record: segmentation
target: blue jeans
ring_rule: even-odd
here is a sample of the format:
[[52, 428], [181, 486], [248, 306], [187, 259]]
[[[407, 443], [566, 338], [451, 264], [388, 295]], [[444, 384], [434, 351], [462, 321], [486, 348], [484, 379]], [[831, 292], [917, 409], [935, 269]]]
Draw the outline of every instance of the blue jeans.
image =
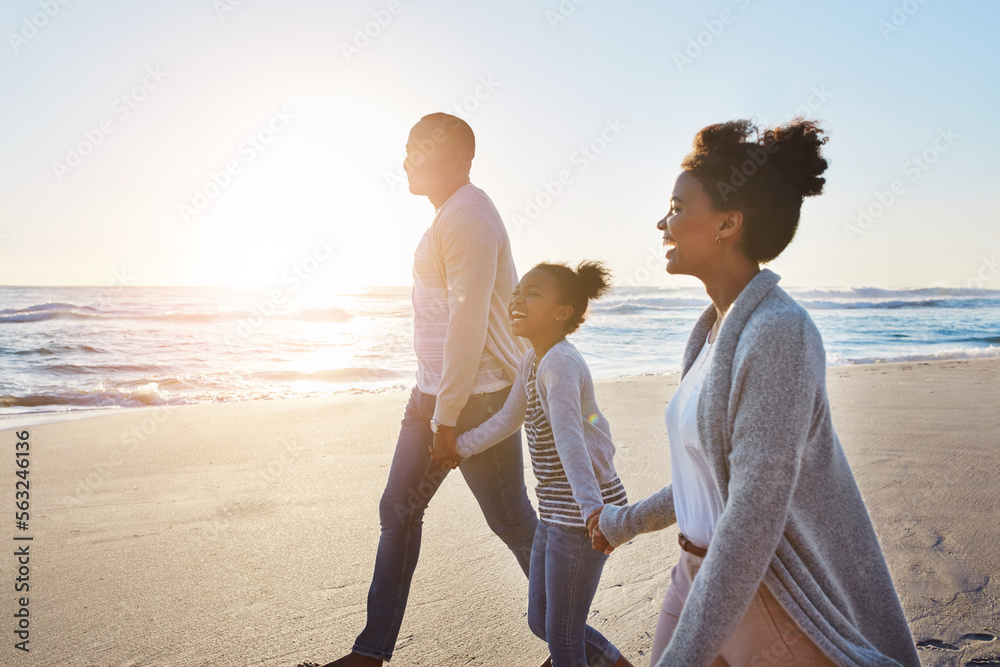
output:
[[[381, 533], [367, 606], [367, 623], [352, 649], [357, 653], [386, 661], [390, 660], [399, 633], [420, 548], [423, 513], [449, 471], [433, 462], [428, 451], [434, 439], [428, 423], [434, 414], [435, 398], [414, 388], [405, 410], [387, 483], [379, 505]], [[481, 453], [463, 460], [458, 467], [478, 502], [490, 528], [510, 549], [524, 572], [528, 575], [533, 539], [538, 521], [526, 492], [520, 431]], [[471, 395], [458, 420], [457, 430], [460, 434], [481, 424], [502, 409], [510, 388], [495, 393]]]
[[592, 601], [596, 592], [603, 568], [608, 556], [592, 548], [590, 537], [585, 529], [559, 526], [539, 521], [535, 535], [530, 567], [528, 619], [530, 629], [534, 634], [548, 643], [553, 667], [613, 666], [620, 656], [620, 651], [599, 632], [586, 624]]

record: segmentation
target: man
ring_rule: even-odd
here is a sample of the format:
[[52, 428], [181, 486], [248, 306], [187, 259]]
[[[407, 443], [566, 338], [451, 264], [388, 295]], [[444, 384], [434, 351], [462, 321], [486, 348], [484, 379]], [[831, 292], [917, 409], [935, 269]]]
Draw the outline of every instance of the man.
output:
[[[411, 193], [428, 198], [435, 208], [435, 217], [415, 252], [413, 272], [414, 344], [418, 362], [417, 382], [405, 411], [387, 483], [380, 504], [381, 534], [367, 607], [367, 624], [357, 639], [351, 653], [325, 667], [370, 667], [390, 660], [401, 625], [419, 549], [423, 513], [451, 466], [434, 463], [430, 451], [432, 443], [453, 445], [457, 434], [480, 425], [502, 407], [516, 374], [517, 367], [526, 347], [509, 332], [507, 305], [517, 280], [508, 235], [497, 209], [485, 193], [470, 183], [469, 175], [475, 151], [474, 133], [463, 120], [441, 112], [423, 117], [409, 132], [404, 165]], [[526, 494], [519, 432], [480, 454], [461, 461], [459, 467], [492, 530], [508, 545], [527, 576], [537, 517]]]

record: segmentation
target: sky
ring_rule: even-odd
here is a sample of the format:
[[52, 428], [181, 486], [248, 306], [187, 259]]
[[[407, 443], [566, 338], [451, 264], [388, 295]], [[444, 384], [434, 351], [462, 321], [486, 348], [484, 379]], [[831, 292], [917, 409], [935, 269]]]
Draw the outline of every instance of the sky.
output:
[[291, 0], [200, 0], [144, 1], [6, 0], [0, 10], [0, 91], [0, 285], [276, 285], [292, 270], [309, 292], [351, 291], [367, 285], [409, 285], [414, 248], [434, 215], [429, 201], [408, 193], [400, 166], [408, 129], [427, 112], [446, 111], [467, 119], [478, 137], [471, 181], [488, 192], [506, 221], [519, 271], [541, 261], [606, 260], [618, 284], [692, 286], [696, 280], [665, 275], [661, 234], [655, 229], [696, 131], [709, 124], [746, 117], [771, 126], [801, 114], [818, 121], [829, 134], [826, 192], [805, 202], [797, 239], [771, 266], [788, 286], [999, 287], [1000, 220], [992, 201], [1000, 136], [1000, 47], [995, 36], [1000, 4], [983, 0], [949, 4], [941, 0], [637, 2], [601, 0], [362, 0], [350, 3]]

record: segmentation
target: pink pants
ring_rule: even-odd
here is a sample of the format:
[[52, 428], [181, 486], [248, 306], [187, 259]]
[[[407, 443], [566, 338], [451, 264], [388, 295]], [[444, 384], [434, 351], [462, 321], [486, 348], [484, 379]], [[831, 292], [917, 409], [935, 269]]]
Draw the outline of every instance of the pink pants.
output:
[[[750, 606], [731, 637], [729, 637], [711, 667], [769, 667], [773, 665], [819, 667], [837, 666], [798, 627], [762, 582]], [[676, 628], [682, 609], [703, 559], [683, 550], [680, 560], [673, 569], [670, 584], [662, 606], [654, 638], [651, 664], [655, 665], [669, 644]]]

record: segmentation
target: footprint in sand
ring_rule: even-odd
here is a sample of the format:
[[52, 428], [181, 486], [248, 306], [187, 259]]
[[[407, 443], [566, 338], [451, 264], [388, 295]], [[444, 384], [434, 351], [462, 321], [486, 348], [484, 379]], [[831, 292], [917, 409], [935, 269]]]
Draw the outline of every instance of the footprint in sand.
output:
[[[956, 642], [957, 645], [945, 642], [938, 639], [929, 639], [918, 641], [916, 645], [918, 649], [948, 651], [959, 651], [963, 647], [967, 646], [976, 642], [990, 642], [998, 640], [995, 635], [988, 633], [968, 633], [962, 635]], [[984, 667], [991, 666], [1000, 667], [1000, 657], [995, 658], [975, 658], [965, 663], [966, 667], [977, 666]]]

